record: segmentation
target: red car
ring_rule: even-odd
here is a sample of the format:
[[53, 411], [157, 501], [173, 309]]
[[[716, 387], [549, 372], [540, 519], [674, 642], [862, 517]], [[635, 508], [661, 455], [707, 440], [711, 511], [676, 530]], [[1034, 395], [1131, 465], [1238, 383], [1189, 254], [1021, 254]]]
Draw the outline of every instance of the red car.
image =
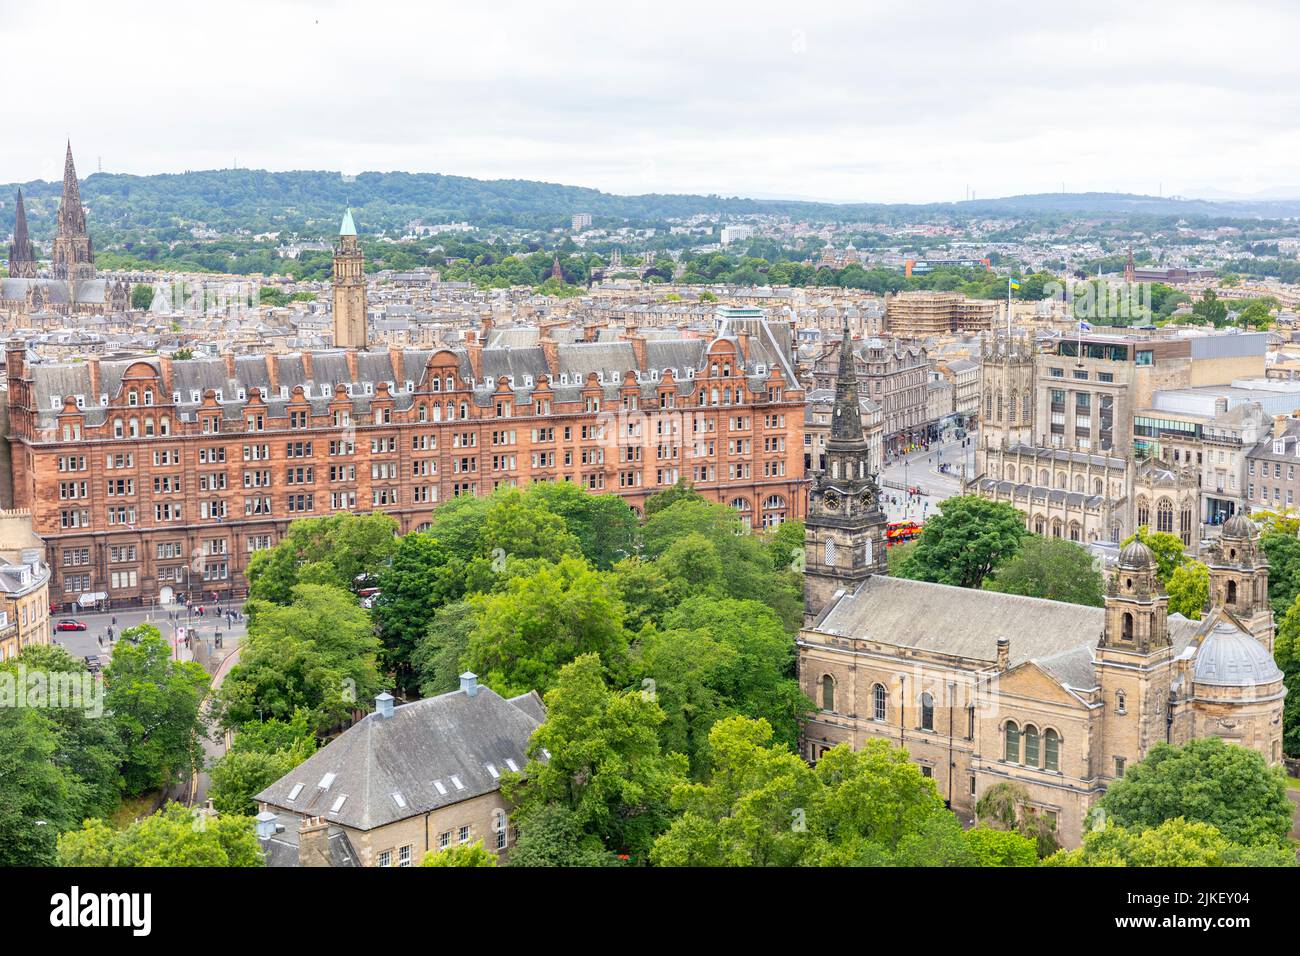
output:
[[56, 626], [56, 630], [61, 631], [86, 631], [88, 628], [87, 624], [83, 621], [71, 619], [62, 619], [57, 622]]

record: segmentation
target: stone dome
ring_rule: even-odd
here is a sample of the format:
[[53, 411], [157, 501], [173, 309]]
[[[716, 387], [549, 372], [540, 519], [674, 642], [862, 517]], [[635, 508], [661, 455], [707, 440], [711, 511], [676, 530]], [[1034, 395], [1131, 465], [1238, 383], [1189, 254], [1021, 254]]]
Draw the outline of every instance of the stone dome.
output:
[[1221, 534], [1225, 537], [1248, 539], [1254, 535], [1254, 527], [1253, 522], [1243, 514], [1238, 513], [1227, 520], [1223, 526]]
[[1123, 548], [1120, 552], [1118, 560], [1118, 567], [1123, 569], [1138, 570], [1145, 570], [1156, 566], [1156, 560], [1151, 549], [1139, 540], [1135, 539]]
[[1203, 640], [1196, 655], [1194, 674], [1196, 683], [1223, 686], [1251, 686], [1264, 685], [1281, 681], [1284, 677], [1272, 657], [1259, 641], [1224, 620], [1216, 625]]

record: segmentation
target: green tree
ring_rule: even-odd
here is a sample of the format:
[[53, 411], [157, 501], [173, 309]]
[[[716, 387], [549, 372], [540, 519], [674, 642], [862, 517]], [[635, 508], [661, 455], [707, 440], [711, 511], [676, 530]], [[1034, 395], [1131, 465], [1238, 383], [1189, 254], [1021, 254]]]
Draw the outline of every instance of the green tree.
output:
[[1296, 596], [1277, 629], [1274, 647], [1274, 659], [1284, 675], [1284, 686], [1288, 689], [1284, 701], [1283, 728], [1283, 749], [1289, 755], [1300, 755], [1300, 595]]
[[[275, 548], [253, 553], [248, 566], [249, 598], [284, 605], [292, 602], [294, 586], [300, 583], [325, 584], [348, 590], [354, 589], [359, 579], [375, 578], [397, 548], [397, 521], [382, 511], [366, 514], [343, 513], [291, 522], [285, 536]], [[255, 613], [250, 611], [250, 622]]]
[[0, 706], [0, 866], [53, 865], [56, 861], [56, 842], [59, 832], [79, 823], [74, 808], [83, 801], [81, 782], [72, 772], [54, 762], [62, 743], [60, 734], [35, 708]]
[[1228, 743], [1219, 738], [1204, 738], [1176, 747], [1158, 742], [1143, 760], [1129, 768], [1123, 777], [1113, 782], [1091, 815], [1092, 820], [1104, 819], [1106, 824], [1138, 830], [1154, 828], [1176, 818], [1211, 824], [1231, 842], [1247, 845], [1285, 845], [1292, 825], [1292, 806], [1286, 795], [1286, 777], [1281, 767], [1269, 767], [1261, 754], [1251, 749]]
[[444, 849], [426, 853], [420, 865], [424, 867], [497, 867], [497, 858], [495, 854], [486, 850], [480, 840], [472, 843], [450, 846]]
[[1300, 539], [1295, 532], [1287, 533], [1265, 531], [1259, 542], [1269, 563], [1268, 585], [1270, 603], [1274, 613], [1279, 618], [1287, 614], [1300, 592]]
[[1096, 826], [1085, 834], [1083, 846], [1071, 851], [1062, 851], [1045, 862], [1052, 866], [1112, 866], [1157, 867], [1244, 866], [1292, 867], [1297, 865], [1293, 849], [1269, 845], [1249, 846], [1233, 843], [1211, 824], [1175, 817], [1149, 829], [1133, 829], [1115, 825]]
[[635, 513], [621, 497], [614, 495], [594, 495], [570, 482], [533, 482], [524, 493], [524, 501], [559, 517], [579, 543], [582, 554], [599, 570], [609, 570], [615, 563], [635, 554], [638, 525]]
[[1202, 294], [1202, 298], [1193, 305], [1192, 312], [1187, 321], [1193, 324], [1201, 325], [1210, 324], [1216, 327], [1220, 327], [1226, 324], [1228, 311], [1226, 304], [1219, 300], [1217, 293], [1211, 288], [1206, 288]]
[[256, 600], [249, 603], [250, 629], [241, 649], [241, 656], [222, 684], [219, 697], [224, 725], [234, 727], [270, 718], [291, 720], [300, 707], [312, 712], [315, 730], [323, 732], [372, 699], [380, 688], [376, 660], [379, 643], [369, 618], [351, 593], [331, 585], [299, 584], [291, 589], [291, 604], [281, 605]]
[[647, 520], [659, 512], [680, 501], [695, 501], [702, 502], [706, 500], [696, 491], [692, 482], [682, 477], [673, 486], [649, 496], [645, 504], [644, 513]]
[[113, 715], [113, 722], [122, 744], [123, 758], [121, 773], [126, 795], [136, 795], [177, 783], [203, 766], [201, 740], [207, 737], [200, 711], [210, 680], [198, 663], [172, 661], [172, 649], [154, 625], [142, 624], [123, 630], [104, 673], [106, 710]]
[[651, 680], [665, 715], [665, 748], [688, 755], [694, 772], [700, 772], [708, 763], [707, 745], [709, 729], [719, 717], [734, 715], [765, 719], [773, 729], [775, 743], [796, 748], [800, 721], [814, 708], [794, 678], [793, 646], [777, 614], [760, 602], [701, 596], [689, 599], [664, 616], [663, 630], [646, 635], [642, 642], [640, 677]]
[[583, 654], [596, 653], [605, 665], [619, 671], [624, 667], [629, 643], [623, 624], [623, 608], [609, 578], [591, 569], [582, 558], [566, 557], [550, 565], [541, 565], [531, 573], [512, 576], [500, 592], [474, 596], [473, 601], [479, 621], [470, 639], [466, 664], [502, 695], [511, 696], [534, 690], [544, 692], [551, 687], [560, 668]]
[[1198, 561], [1190, 561], [1175, 568], [1166, 585], [1168, 596], [1168, 612], [1181, 614], [1191, 620], [1199, 620], [1209, 598], [1209, 573], [1206, 565]]
[[1056, 852], [1060, 846], [1054, 825], [1048, 817], [1034, 812], [1028, 791], [1018, 783], [1005, 781], [988, 788], [976, 803], [976, 818], [982, 825], [998, 831], [1012, 832], [1031, 842], [1039, 857], [1047, 857]]
[[577, 813], [564, 804], [540, 804], [527, 814], [516, 814], [514, 818], [518, 834], [516, 843], [510, 854], [508, 864], [512, 867], [598, 867], [619, 865], [619, 859], [604, 847], [599, 836], [585, 831]]
[[265, 865], [251, 817], [242, 816], [211, 816], [173, 802], [156, 813], [116, 831], [99, 818], [86, 820], [81, 829], [62, 834], [58, 840], [58, 859], [61, 866], [114, 867], [253, 867]]
[[258, 809], [254, 797], [272, 783], [279, 779], [314, 753], [316, 749], [316, 740], [311, 725], [311, 713], [300, 708], [289, 721], [273, 719], [260, 723], [248, 723], [236, 734], [231, 750], [214, 763], [210, 771], [212, 784], [210, 794], [214, 808], [221, 814], [254, 815]]
[[465, 669], [471, 636], [478, 624], [479, 611], [469, 601], [460, 601], [444, 606], [435, 611], [424, 633], [418, 642], [411, 658], [421, 696], [434, 696], [454, 690], [459, 686], [459, 674]]
[[1019, 552], [998, 566], [991, 577], [985, 579], [983, 587], [989, 590], [1097, 607], [1103, 604], [1101, 574], [1089, 552], [1079, 544], [1060, 538], [1032, 536], [1024, 540]]
[[916, 546], [900, 570], [906, 577], [978, 589], [987, 577], [1001, 564], [1018, 554], [1027, 535], [1022, 514], [1010, 504], [989, 501], [973, 496], [958, 496], [941, 502], [938, 513], [926, 522]]
[[662, 752], [658, 731], [665, 715], [650, 696], [639, 691], [616, 693], [606, 686], [601, 661], [596, 654], [585, 654], [563, 667], [546, 697], [547, 719], [534, 733], [526, 751], [530, 759], [522, 775], [506, 774], [502, 780], [502, 794], [516, 805], [518, 815], [526, 821], [546, 805], [559, 805], [573, 812], [583, 833], [598, 837], [607, 850], [642, 856], [670, 820], [669, 798], [674, 786], [684, 780], [688, 761], [680, 755]]
[[[80, 706], [46, 706], [38, 711], [48, 722], [59, 743], [51, 760], [81, 784], [75, 791], [83, 800], [69, 808], [75, 820], [113, 812], [119, 804], [122, 785], [119, 769], [123, 755], [123, 745], [112, 716], [89, 699]], [[58, 645], [31, 644], [14, 657], [0, 665], [0, 669], [16, 675], [21, 664], [28, 674], [41, 672], [56, 680], [61, 675], [70, 675], [74, 680], [87, 681], [89, 677], [84, 660], [73, 656]]]
[[791, 866], [801, 864], [812, 847], [807, 818], [814, 813], [821, 790], [812, 769], [798, 755], [784, 747], [771, 745], [772, 729], [765, 721], [734, 717], [717, 721], [710, 732], [711, 774], [706, 782], [680, 784], [673, 793], [673, 806], [681, 813], [655, 842], [649, 858], [658, 866]]
[[995, 829], [983, 826], [977, 826], [965, 832], [965, 839], [975, 865], [984, 866], [1001, 866], [1030, 867], [1038, 864], [1037, 842], [1017, 832]]
[[155, 291], [152, 285], [140, 283], [132, 286], [131, 291], [131, 309], [140, 311], [147, 310], [152, 306]]
[[380, 570], [377, 582], [380, 592], [372, 612], [382, 640], [381, 657], [383, 665], [394, 673], [399, 686], [409, 691], [418, 687], [420, 679], [413, 660], [418, 645], [428, 629], [428, 623], [440, 607], [458, 598], [463, 588], [463, 576], [459, 573], [464, 566], [454, 561], [448, 551], [432, 534], [410, 533], [400, 539], [389, 564]]

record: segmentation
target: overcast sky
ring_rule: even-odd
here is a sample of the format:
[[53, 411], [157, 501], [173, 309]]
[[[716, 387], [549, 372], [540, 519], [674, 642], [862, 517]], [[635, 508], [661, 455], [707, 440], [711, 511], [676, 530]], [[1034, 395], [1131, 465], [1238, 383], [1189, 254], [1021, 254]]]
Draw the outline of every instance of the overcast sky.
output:
[[681, 192], [859, 201], [932, 201], [1061, 190], [1188, 194], [1269, 192], [1300, 197], [1300, 55], [1300, 3], [1049, 3], [912, 0], [574, 2], [561, 0], [446, 2], [226, 0], [202, 4], [125, 0], [67, 3], [0, 0], [5, 129], [22, 133], [0, 144], [0, 182], [60, 178], [64, 137], [71, 137], [82, 177], [96, 170], [148, 173], [240, 166], [275, 169], [402, 170], [561, 182], [621, 193]]

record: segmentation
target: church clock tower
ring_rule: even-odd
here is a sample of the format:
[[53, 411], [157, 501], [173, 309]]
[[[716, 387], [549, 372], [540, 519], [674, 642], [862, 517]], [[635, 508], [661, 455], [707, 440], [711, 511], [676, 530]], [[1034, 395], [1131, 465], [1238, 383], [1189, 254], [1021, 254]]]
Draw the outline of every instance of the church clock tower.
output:
[[852, 590], [872, 574], [886, 574], [885, 535], [886, 520], [879, 503], [879, 489], [869, 467], [869, 448], [862, 429], [860, 400], [851, 337], [846, 318], [840, 350], [830, 435], [826, 444], [825, 469], [813, 473], [806, 521], [804, 586], [805, 626], [810, 626], [820, 616], [838, 590]]
[[333, 260], [333, 343], [335, 347], [361, 349], [367, 347], [367, 303], [363, 253], [359, 246], [357, 233], [350, 207], [346, 212], [341, 225]]

